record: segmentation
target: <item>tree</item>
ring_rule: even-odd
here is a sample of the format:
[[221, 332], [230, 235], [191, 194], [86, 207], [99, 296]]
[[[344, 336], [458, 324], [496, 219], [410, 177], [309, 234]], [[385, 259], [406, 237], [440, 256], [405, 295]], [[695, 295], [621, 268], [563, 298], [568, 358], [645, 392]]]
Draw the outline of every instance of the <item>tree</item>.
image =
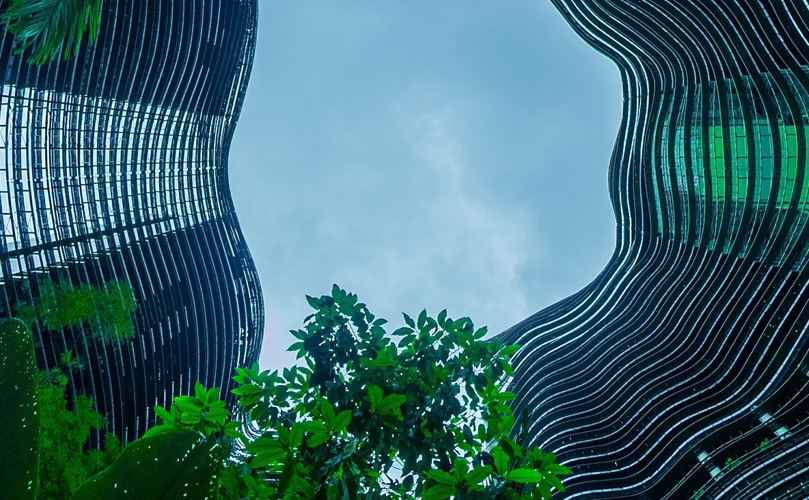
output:
[[506, 402], [515, 396], [499, 389], [512, 372], [507, 358], [517, 350], [516, 346], [503, 347], [498, 340], [483, 340], [487, 329], [476, 329], [469, 318], [451, 320], [443, 310], [434, 320], [423, 310], [415, 320], [404, 314], [405, 325], [388, 335], [384, 329], [385, 320], [374, 316], [357, 298], [334, 285], [331, 295], [306, 299], [315, 310], [302, 329], [292, 332], [298, 341], [290, 347], [307, 364], [277, 372], [259, 371], [258, 366], [237, 370], [235, 396], [257, 430], [258, 438], [249, 440], [239, 432], [239, 422], [227, 421], [227, 412], [211, 391], [198, 384], [195, 395], [176, 398], [170, 410], [155, 409], [163, 424], [148, 431], [147, 436], [178, 429], [192, 429], [221, 442], [241, 441], [246, 451], [226, 461], [220, 475], [220, 495], [225, 498], [342, 499], [513, 499], [550, 498], [553, 489], [565, 490], [558, 476], [571, 472], [556, 462], [555, 455], [535, 448], [526, 449], [512, 438], [514, 418]]
[[[197, 382], [193, 395], [176, 396], [169, 410], [156, 406], [155, 413], [162, 422], [119, 453], [114, 440], [106, 453], [83, 451], [88, 431], [102, 421], [87, 399], [76, 399], [73, 411], [65, 407], [64, 375], [57, 371], [31, 395], [33, 350], [29, 333], [19, 321], [0, 329], [0, 344], [14, 347], [28, 362], [7, 364], [0, 372], [0, 385], [13, 388], [14, 411], [0, 421], [0, 427], [13, 437], [15, 426], [35, 425], [15, 447], [29, 477], [40, 476], [41, 492], [77, 500], [116, 497], [123, 489], [140, 498], [199, 498], [203, 497], [300, 500], [399, 499], [509, 500], [550, 499], [553, 489], [565, 490], [558, 476], [571, 473], [552, 454], [524, 446], [527, 426], [516, 437], [513, 433], [515, 420], [506, 402], [515, 396], [500, 389], [512, 372], [508, 360], [518, 346], [502, 346], [498, 340], [484, 340], [486, 328], [476, 329], [468, 317], [453, 321], [444, 310], [434, 319], [423, 310], [415, 320], [404, 314], [405, 325], [387, 335], [383, 318], [376, 318], [356, 297], [334, 285], [331, 295], [306, 298], [316, 311], [305, 320], [304, 328], [293, 332], [297, 340], [291, 347], [306, 364], [272, 373], [254, 367], [237, 370], [235, 394], [242, 414], [231, 415], [216, 388], [207, 389]], [[49, 423], [62, 434], [71, 434], [65, 445], [56, 444], [61, 435], [48, 430]], [[61, 360], [68, 369], [74, 364], [67, 354]], [[110, 463], [114, 462], [79, 485], [86, 476]], [[39, 433], [39, 448], [27, 444]], [[51, 492], [44, 476], [58, 483]], [[38, 405], [41, 419], [30, 419]], [[245, 416], [251, 425], [244, 429]]]
[[58, 58], [61, 53], [64, 59], [77, 55], [85, 32], [87, 31], [90, 44], [94, 43], [98, 35], [100, 24], [101, 0], [11, 0], [11, 4], [0, 17], [5, 26], [15, 37], [19, 45], [17, 52], [19, 54], [30, 48], [32, 52], [28, 60], [31, 64], [43, 65]]

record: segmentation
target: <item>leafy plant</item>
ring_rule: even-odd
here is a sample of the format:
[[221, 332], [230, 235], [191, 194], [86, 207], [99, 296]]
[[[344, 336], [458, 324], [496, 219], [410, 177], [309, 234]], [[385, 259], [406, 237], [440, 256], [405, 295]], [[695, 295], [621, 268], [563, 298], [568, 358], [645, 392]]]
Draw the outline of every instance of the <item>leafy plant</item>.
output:
[[[105, 421], [102, 415], [93, 410], [92, 399], [78, 395], [69, 409], [66, 393], [67, 378], [58, 367], [48, 372], [36, 371], [32, 334], [20, 320], [1, 320], [0, 327], [0, 392], [4, 395], [7, 411], [0, 412], [0, 440], [3, 444], [3, 452], [0, 456], [0, 476], [4, 479], [2, 492], [10, 498], [66, 498], [86, 479], [107, 467], [120, 452], [120, 443], [115, 435], [107, 434], [105, 451], [88, 449], [87, 445], [91, 429], [103, 429]], [[69, 354], [61, 356], [64, 366], [71, 367], [75, 364]]]
[[86, 322], [90, 326], [91, 336], [109, 341], [131, 339], [135, 333], [132, 315], [136, 308], [133, 288], [128, 283], [114, 281], [106, 282], [103, 288], [97, 288], [90, 285], [74, 286], [67, 282], [59, 283], [47, 281], [40, 285], [40, 298], [35, 304], [18, 307], [15, 312], [16, 316], [29, 324], [39, 320], [46, 329], [54, 330], [78, 326]]
[[[257, 366], [237, 370], [235, 395], [261, 433], [257, 439], [249, 440], [233, 432], [243, 442], [248, 455], [226, 465], [219, 482], [224, 498], [345, 499], [509, 499], [550, 498], [553, 489], [565, 491], [559, 477], [571, 472], [556, 462], [556, 457], [537, 448], [527, 449], [509, 437], [515, 420], [506, 402], [515, 396], [499, 388], [512, 371], [507, 358], [517, 350], [516, 346], [503, 347], [498, 340], [483, 340], [486, 329], [475, 329], [470, 319], [451, 320], [443, 310], [434, 320], [424, 310], [415, 320], [404, 314], [405, 325], [388, 335], [383, 327], [385, 320], [376, 318], [356, 297], [334, 285], [331, 295], [306, 299], [316, 312], [307, 318], [303, 329], [292, 332], [298, 341], [289, 348], [305, 359], [306, 367], [294, 367], [278, 372], [259, 371]], [[157, 411], [165, 425], [199, 426], [206, 419], [204, 390], [198, 387], [194, 402], [185, 399], [173, 405], [170, 413]], [[224, 433], [224, 424], [215, 424]]]
[[181, 431], [192, 431], [205, 438], [207, 444], [215, 443], [223, 451], [219, 461], [218, 473], [219, 489], [223, 492], [220, 498], [257, 498], [268, 499], [275, 489], [261, 483], [251, 476], [249, 468], [243, 462], [243, 448], [236, 445], [238, 441], [247, 442], [247, 438], [241, 433], [242, 424], [238, 420], [229, 420], [229, 413], [224, 402], [218, 399], [219, 391], [215, 388], [206, 391], [201, 383], [197, 382], [193, 396], [176, 396], [169, 411], [159, 406], [155, 407], [155, 413], [162, 423], [149, 429], [143, 437], [148, 438], [166, 433]]
[[95, 42], [99, 32], [100, 22], [101, 0], [11, 0], [11, 4], [2, 15], [0, 19], [15, 37], [19, 45], [18, 54], [30, 48], [32, 52], [28, 60], [31, 64], [43, 65], [58, 58], [61, 53], [64, 59], [77, 55], [86, 30], [91, 44]]
[[[32, 334], [23, 321], [16, 320], [0, 320], [0, 391], [5, 397], [8, 411], [0, 412], [0, 440], [4, 447], [4, 453], [0, 454], [0, 475], [4, 480], [4, 495], [14, 498], [65, 498], [75, 491], [86, 479], [107, 467], [120, 452], [120, 442], [116, 436], [107, 433], [104, 451], [87, 448], [91, 429], [102, 430], [105, 425], [104, 417], [93, 410], [93, 400], [80, 394], [70, 400], [66, 393], [68, 378], [58, 366], [49, 372], [38, 372], [36, 368]], [[76, 306], [69, 301], [76, 297], [73, 290], [60, 295], [58, 290], [47, 297], [58, 302], [40, 307], [44, 316]], [[60, 355], [61, 367], [66, 370], [80, 369], [82, 364], [69, 350]], [[96, 295], [121, 295], [116, 283], [102, 292], [89, 288]], [[113, 314], [100, 314], [96, 321], [108, 322]], [[102, 303], [99, 308], [107, 307]]]
[[16, 499], [35, 499], [39, 482], [39, 467], [40, 417], [38, 409], [42, 406], [38, 402], [36, 387], [37, 375], [34, 359], [34, 348], [31, 332], [22, 322], [15, 320], [0, 320], [0, 393], [4, 398], [4, 407], [0, 414], [0, 441], [3, 449], [0, 455], [0, 475], [3, 479], [3, 494]]
[[242, 435], [239, 431], [241, 424], [236, 421], [229, 421], [229, 412], [224, 401], [219, 400], [219, 391], [216, 387], [206, 391], [203, 385], [197, 381], [194, 396], [175, 396], [169, 412], [162, 407], [155, 407], [155, 413], [163, 423], [148, 430], [143, 437], [147, 437], [169, 431], [182, 429], [195, 431], [204, 436], [218, 439], [224, 437], [241, 439]]
[[106, 423], [103, 415], [94, 411], [92, 399], [82, 395], [77, 395], [69, 409], [66, 393], [67, 377], [56, 367], [52, 372], [41, 372], [37, 391], [39, 400], [41, 434], [40, 447], [40, 485], [39, 489], [41, 498], [68, 498], [86, 480], [109, 466], [120, 452], [120, 440], [111, 433], [105, 433], [105, 449], [101, 450], [87, 448], [91, 430], [104, 428]]
[[[175, 397], [170, 410], [158, 407], [154, 410], [162, 423], [125, 449], [112, 465], [84, 482], [72, 497], [77, 500], [131, 495], [136, 498], [204, 497], [300, 500], [364, 499], [485, 500], [549, 499], [553, 490], [565, 491], [559, 477], [571, 472], [556, 462], [555, 454], [524, 446], [511, 438], [515, 420], [506, 402], [515, 396], [499, 389], [512, 372], [508, 359], [518, 346], [502, 346], [498, 340], [483, 340], [486, 329], [475, 329], [470, 319], [451, 320], [443, 310], [434, 320], [423, 311], [415, 320], [404, 314], [405, 325], [388, 335], [383, 328], [385, 320], [375, 318], [357, 298], [335, 286], [329, 296], [306, 298], [315, 310], [302, 329], [292, 332], [298, 340], [292, 347], [307, 364], [277, 372], [259, 371], [257, 366], [237, 370], [235, 396], [259, 437], [245, 437], [239, 417], [232, 420], [216, 389], [207, 390], [197, 382], [193, 395]], [[76, 414], [74, 450], [101, 417], [90, 410], [89, 400], [76, 398]], [[57, 408], [50, 398], [64, 404], [65, 376], [57, 371], [49, 374], [41, 404]], [[71, 490], [84, 475], [72, 473], [61, 479]], [[62, 362], [68, 367], [73, 359], [66, 354]], [[528, 427], [523, 424], [520, 435], [525, 438]], [[47, 387], [59, 387], [49, 396]], [[69, 470], [66, 463], [54, 469]], [[93, 457], [91, 466], [103, 462]]]

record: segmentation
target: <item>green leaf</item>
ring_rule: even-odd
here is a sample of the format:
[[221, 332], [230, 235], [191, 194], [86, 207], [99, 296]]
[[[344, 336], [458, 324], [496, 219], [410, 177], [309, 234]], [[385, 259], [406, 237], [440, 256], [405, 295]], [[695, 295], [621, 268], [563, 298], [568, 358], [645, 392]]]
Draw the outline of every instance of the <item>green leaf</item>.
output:
[[371, 366], [384, 367], [392, 366], [396, 364], [395, 360], [393, 358], [395, 355], [395, 350], [391, 347], [386, 347], [378, 352], [375, 359], [372, 361], [364, 363]]
[[329, 434], [324, 431], [319, 431], [321, 432], [316, 432], [311, 434], [307, 439], [307, 445], [313, 448], [321, 445], [327, 442], [330, 438]]
[[244, 438], [243, 434], [239, 430], [241, 427], [241, 423], [236, 421], [232, 421], [226, 423], [223, 429], [224, 434], [229, 437], [236, 439], [237, 438]]
[[333, 430], [335, 432], [339, 432], [347, 428], [347, 427], [351, 421], [352, 415], [351, 410], [345, 410], [337, 415], [335, 418]]
[[205, 405], [209, 405], [216, 401], [218, 401], [219, 397], [219, 388], [214, 387], [208, 390], [205, 395], [204, 399]]
[[508, 480], [519, 483], [540, 483], [543, 478], [542, 474], [538, 471], [533, 469], [518, 468], [513, 470], [508, 473], [507, 478]]
[[560, 479], [554, 475], [550, 474], [545, 474], [544, 477], [547, 482], [553, 487], [561, 492], [565, 492], [565, 488]]
[[160, 406], [155, 406], [154, 408], [156, 416], [160, 418], [163, 423], [169, 425], [174, 425], [174, 419], [172, 415], [164, 408]]
[[275, 465], [282, 462], [286, 454], [284, 451], [279, 449], [280, 450], [262, 452], [258, 454], [251, 460], [249, 465], [253, 469], [264, 468], [271, 465]]
[[202, 401], [204, 401], [206, 390], [202, 383], [198, 381], [195, 384], [194, 389], [195, 397], [201, 400]]
[[488, 478], [492, 473], [492, 467], [487, 465], [485, 466], [480, 466], [476, 467], [465, 477], [465, 481], [467, 484], [476, 485]]
[[142, 437], [143, 438], [151, 437], [160, 434], [168, 432], [176, 431], [177, 427], [166, 425], [160, 424], [162, 425], [157, 425], [150, 428], [146, 431]]
[[250, 468], [262, 468], [268, 465], [273, 465], [281, 461], [285, 457], [286, 452], [278, 441], [270, 437], [261, 437], [245, 446], [248, 452], [256, 455], [250, 463]]
[[443, 500], [449, 498], [456, 493], [456, 488], [454, 485], [444, 484], [437, 484], [423, 492], [422, 496], [422, 500]]
[[503, 449], [498, 446], [493, 449], [491, 453], [494, 462], [495, 468], [500, 475], [505, 475], [508, 469], [509, 457]]
[[499, 353], [500, 355], [505, 357], [509, 357], [511, 356], [519, 350], [522, 347], [516, 344], [514, 344], [504, 347]]
[[263, 436], [245, 445], [246, 450], [250, 453], [255, 454], [268, 451], [281, 450], [283, 451], [283, 448], [277, 440], [271, 437]]
[[222, 457], [221, 446], [213, 439], [201, 440], [198, 433], [186, 430], [175, 430], [146, 438], [141, 438], [128, 445], [111, 466], [82, 484], [70, 500], [91, 500], [121, 498], [125, 490], [127, 498], [153, 498], [170, 499], [215, 497], [218, 471]]
[[321, 405], [320, 409], [323, 420], [326, 426], [330, 429], [334, 429], [335, 423], [335, 410], [333, 405], [329, 401], [324, 399], [320, 404]]
[[287, 348], [287, 352], [293, 352], [297, 351], [304, 350], [304, 342], [296, 342], [292, 344]]
[[368, 397], [371, 404], [371, 411], [373, 414], [382, 402], [384, 393], [381, 388], [372, 384], [368, 384]]
[[446, 319], [447, 315], [447, 311], [448, 310], [444, 309], [438, 314], [437, 319], [438, 325], [440, 325], [443, 329]]
[[252, 395], [260, 393], [263, 389], [259, 386], [250, 384], [248, 385], [243, 385], [235, 388], [231, 391], [234, 395], [241, 396]]
[[341, 459], [346, 460], [354, 454], [357, 450], [357, 440], [352, 440], [346, 444], [341, 454]]
[[499, 392], [495, 395], [495, 399], [499, 401], [506, 401], [513, 400], [516, 396], [514, 393], [510, 392]]
[[212, 408], [205, 414], [205, 418], [207, 422], [219, 425], [220, 426], [224, 426], [229, 416], [229, 412], [225, 409], [221, 408]]
[[503, 437], [500, 441], [500, 445], [509, 456], [513, 458], [522, 458], [523, 454], [522, 448], [513, 440], [507, 437]]
[[425, 476], [431, 479], [437, 483], [442, 484], [452, 485], [454, 487], [457, 483], [457, 479], [452, 475], [444, 471], [435, 469], [425, 472]]
[[190, 398], [181, 396], [174, 399], [173, 404], [176, 405], [181, 412], [191, 414], [199, 414], [202, 410], [201, 406], [191, 401]]
[[321, 308], [321, 304], [319, 300], [315, 298], [308, 295], [305, 296], [307, 302], [309, 306], [316, 310], [320, 310]]
[[412, 328], [408, 327], [401, 327], [397, 329], [390, 335], [394, 336], [399, 337], [405, 337], [413, 333], [414, 331]]
[[299, 424], [294, 424], [290, 430], [288, 440], [289, 448], [292, 449], [298, 448], [302, 444], [304, 435], [304, 431], [303, 427]]
[[324, 423], [320, 421], [305, 421], [294, 424], [295, 426], [306, 432], [313, 433], [323, 432], [327, 430], [327, 429]]
[[278, 488], [280, 492], [284, 492], [290, 485], [295, 474], [297, 463], [294, 461], [288, 461], [285, 465], [279, 477], [278, 482]]
[[397, 409], [401, 406], [407, 401], [407, 397], [403, 395], [399, 394], [392, 394], [385, 397], [379, 405], [378, 404], [377, 411], [380, 413], [388, 413], [393, 411]]
[[568, 475], [573, 473], [568, 467], [558, 464], [552, 463], [543, 467], [543, 470], [553, 474], [562, 475]]
[[419, 330], [423, 329], [426, 325], [427, 321], [427, 315], [426, 310], [422, 310], [419, 315], [417, 319], [417, 323]]
[[405, 313], [402, 313], [405, 322], [410, 328], [415, 329], [416, 325], [414, 321], [410, 316]]

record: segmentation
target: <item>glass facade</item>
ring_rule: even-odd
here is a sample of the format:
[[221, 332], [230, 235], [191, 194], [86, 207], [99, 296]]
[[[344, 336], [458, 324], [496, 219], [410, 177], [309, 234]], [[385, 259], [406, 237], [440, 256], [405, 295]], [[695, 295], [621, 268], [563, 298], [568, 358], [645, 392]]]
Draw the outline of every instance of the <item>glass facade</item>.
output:
[[60, 353], [70, 349], [86, 366], [71, 373], [74, 390], [93, 397], [100, 412], [108, 415], [110, 430], [129, 442], [154, 424], [153, 405], [166, 405], [175, 395], [191, 393], [196, 380], [229, 394], [234, 367], [257, 362], [263, 327], [263, 307], [257, 275], [238, 223], [228, 187], [228, 153], [249, 75], [255, 43], [257, 3], [249, 0], [124, 0], [104, 3], [99, 40], [91, 47], [83, 46], [79, 57], [37, 68], [26, 63], [24, 55], [14, 54], [14, 40], [6, 33], [0, 41], [0, 218], [0, 312], [8, 317], [17, 307], [34, 302], [45, 283], [57, 281], [100, 286], [112, 280], [131, 283], [137, 304], [134, 340], [111, 343], [92, 338], [82, 327], [53, 332], [36, 329], [39, 363], [43, 368], [57, 365]]
[[799, 0], [552, 0], [578, 34], [617, 64], [623, 79], [624, 115], [609, 170], [609, 188], [616, 216], [617, 249], [599, 277], [578, 293], [543, 310], [501, 334], [502, 340], [523, 346], [515, 358], [515, 406], [532, 410], [532, 440], [572, 469], [563, 498], [693, 499], [809, 498], [809, 224], [809, 181], [807, 174], [809, 130], [809, 3]]

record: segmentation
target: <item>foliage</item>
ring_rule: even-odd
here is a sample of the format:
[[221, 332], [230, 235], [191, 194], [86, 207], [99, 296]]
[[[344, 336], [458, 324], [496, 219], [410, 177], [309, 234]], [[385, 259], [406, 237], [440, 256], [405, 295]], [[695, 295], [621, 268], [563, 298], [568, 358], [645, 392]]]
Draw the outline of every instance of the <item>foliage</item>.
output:
[[86, 322], [90, 325], [91, 336], [109, 341], [131, 339], [135, 333], [132, 315], [136, 308], [133, 288], [127, 282], [109, 281], [101, 289], [88, 285], [74, 286], [67, 282], [57, 283], [46, 281], [41, 286], [39, 300], [33, 305], [17, 307], [16, 316], [30, 324], [39, 319], [45, 328], [52, 330], [78, 326]]
[[0, 455], [0, 475], [3, 479], [3, 492], [8, 498], [23, 499], [32, 499], [36, 497], [39, 480], [39, 417], [36, 385], [37, 377], [32, 336], [30, 331], [22, 322], [15, 320], [0, 320], [0, 393], [4, 398], [3, 409], [0, 413], [0, 441], [3, 449]]
[[[65, 392], [68, 378], [56, 367], [52, 372], [41, 372], [38, 390], [41, 428], [40, 491], [40, 498], [68, 498], [87, 479], [110, 465], [120, 452], [120, 442], [116, 436], [109, 433], [105, 434], [105, 450], [88, 449], [88, 440], [92, 429], [103, 429], [106, 423], [102, 414], [93, 411], [93, 400], [80, 394], [73, 400], [72, 409], [68, 409], [68, 402]], [[67, 356], [62, 359], [71, 362], [71, 357]]]
[[[134, 498], [200, 498], [204, 497], [270, 499], [408, 499], [521, 500], [550, 498], [552, 489], [565, 490], [558, 476], [571, 472], [557, 463], [554, 454], [526, 448], [510, 438], [515, 419], [505, 403], [514, 396], [498, 388], [512, 372], [508, 359], [518, 347], [503, 347], [498, 340], [483, 340], [485, 329], [476, 330], [468, 318], [452, 321], [443, 310], [434, 320], [423, 311], [415, 321], [404, 314], [405, 325], [388, 335], [383, 328], [386, 320], [376, 319], [358, 299], [335, 286], [330, 296], [306, 297], [316, 311], [294, 335], [299, 340], [292, 346], [307, 365], [270, 373], [253, 368], [237, 370], [235, 395], [260, 435], [248, 440], [238, 419], [232, 419], [216, 388], [207, 390], [198, 382], [193, 395], [175, 397], [170, 410], [154, 409], [162, 422], [125, 449], [112, 464], [82, 483], [83, 479], [111, 462], [118, 451], [117, 441], [108, 436], [106, 452], [83, 450], [90, 430], [102, 426], [103, 418], [92, 410], [92, 401], [79, 395], [68, 411], [64, 391], [68, 378], [57, 369], [43, 376], [39, 391], [42, 425], [42, 492], [48, 497], [63, 498], [73, 491], [75, 500], [118, 497], [125, 494]], [[63, 368], [76, 367], [69, 352], [61, 357]]]
[[187, 430], [171, 430], [140, 439], [129, 445], [112, 465], [83, 484], [71, 500], [91, 500], [127, 497], [138, 499], [160, 499], [167, 500], [215, 498], [217, 483], [217, 470], [222, 459], [220, 447], [216, 441], [203, 438], [199, 433]]
[[13, 0], [0, 19], [15, 37], [19, 45], [17, 53], [21, 53], [29, 48], [33, 49], [27, 61], [40, 66], [57, 59], [61, 53], [64, 59], [78, 54], [84, 32], [88, 31], [89, 42], [93, 44], [99, 34], [101, 0]]
[[[107, 434], [105, 451], [86, 449], [91, 429], [103, 429], [104, 417], [93, 410], [92, 399], [78, 395], [69, 409], [65, 391], [68, 379], [58, 367], [49, 372], [37, 372], [31, 331], [20, 320], [2, 320], [0, 324], [0, 392], [5, 396], [6, 410], [0, 413], [0, 440], [3, 444], [3, 452], [0, 456], [0, 474], [4, 479], [4, 493], [11, 498], [34, 498], [38, 494], [39, 498], [67, 498], [84, 480], [108, 466], [119, 453], [120, 443], [115, 435]], [[75, 368], [76, 364], [68, 351], [60, 357], [65, 368]]]
[[388, 335], [382, 327], [387, 321], [375, 318], [357, 298], [335, 286], [330, 296], [306, 297], [316, 312], [307, 318], [304, 329], [291, 332], [299, 340], [290, 348], [306, 359], [306, 367], [295, 367], [279, 372], [259, 372], [258, 367], [237, 370], [235, 395], [262, 435], [251, 441], [240, 435], [234, 423], [227, 423], [202, 386], [196, 386], [196, 395], [177, 398], [170, 411], [156, 409], [163, 423], [158, 433], [172, 427], [191, 428], [208, 435], [242, 440], [248, 455], [237, 455], [225, 464], [220, 476], [220, 495], [225, 498], [342, 499], [516, 499], [549, 498], [553, 489], [565, 490], [558, 476], [571, 472], [555, 462], [555, 454], [524, 448], [509, 437], [515, 420], [506, 402], [514, 396], [498, 387], [512, 372], [507, 358], [517, 350], [516, 346], [503, 347], [498, 340], [484, 340], [485, 328], [476, 330], [468, 317], [453, 321], [444, 310], [434, 320], [423, 311], [415, 321], [404, 314], [405, 325]]
[[223, 442], [222, 437], [235, 438], [243, 437], [239, 430], [241, 423], [234, 421], [228, 421], [229, 412], [224, 401], [219, 400], [219, 391], [216, 387], [206, 391], [203, 385], [197, 381], [194, 396], [176, 396], [169, 412], [161, 407], [155, 407], [155, 412], [163, 423], [148, 430], [143, 437], [147, 437], [169, 431], [182, 429], [195, 431], [204, 436], [213, 438]]
[[[219, 391], [216, 387], [206, 391], [203, 385], [197, 381], [193, 396], [179, 396], [175, 397], [169, 411], [159, 406], [155, 407], [155, 413], [162, 423], [149, 429], [143, 437], [147, 438], [169, 432], [175, 432], [179, 430], [190, 430], [206, 438], [206, 443], [217, 443], [223, 451], [219, 473], [219, 485], [224, 494], [219, 496], [225, 498], [241, 498], [245, 496], [252, 498], [269, 498], [269, 492], [274, 490], [251, 477], [249, 467], [239, 461], [238, 457], [230, 458], [237, 449], [237, 440], [247, 442], [246, 438], [240, 431], [242, 424], [234, 420], [229, 420], [229, 413], [224, 402], [218, 399]], [[240, 494], [243, 489], [244, 495]]]

